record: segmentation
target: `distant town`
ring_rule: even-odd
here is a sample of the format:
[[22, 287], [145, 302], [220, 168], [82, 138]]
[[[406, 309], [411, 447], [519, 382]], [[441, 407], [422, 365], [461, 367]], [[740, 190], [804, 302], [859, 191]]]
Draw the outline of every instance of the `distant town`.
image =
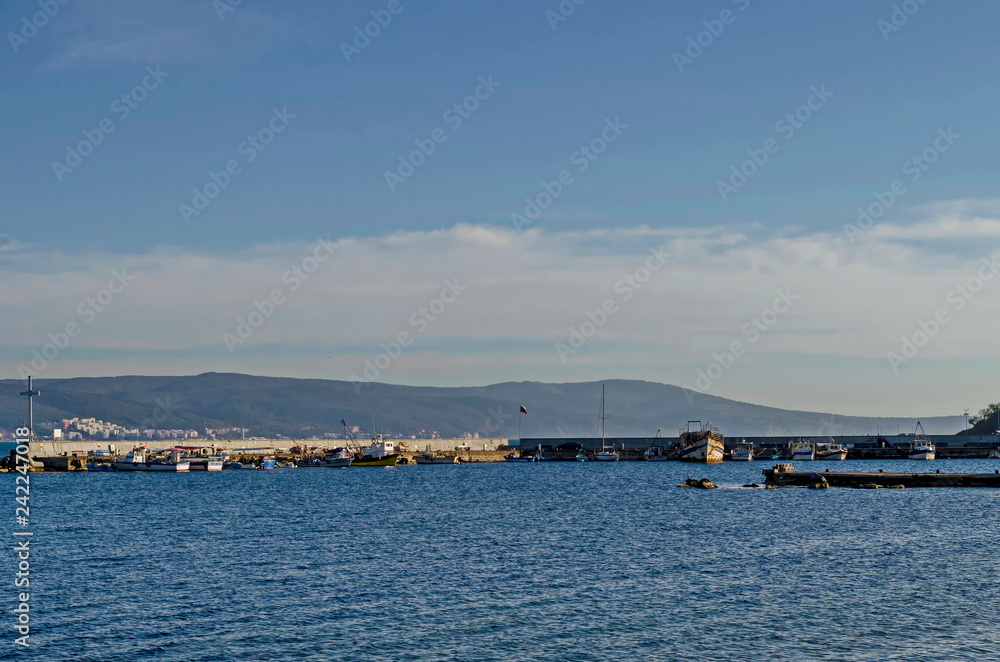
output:
[[[57, 421], [35, 423], [36, 435], [40, 438], [55, 440], [119, 441], [185, 440], [192, 439], [206, 440], [263, 439], [293, 439], [285, 434], [273, 433], [265, 436], [254, 435], [249, 428], [233, 427], [182, 429], [136, 428], [92, 418], [70, 418]], [[421, 429], [417, 434], [408, 435], [385, 433], [383, 437], [399, 439], [437, 439], [442, 437], [438, 431]], [[345, 439], [344, 432], [316, 432], [300, 438], [310, 439]], [[13, 440], [14, 430], [0, 430], [0, 440]], [[481, 434], [467, 432], [458, 438], [479, 439]], [[366, 434], [357, 426], [350, 426], [350, 433], [361, 436]]]

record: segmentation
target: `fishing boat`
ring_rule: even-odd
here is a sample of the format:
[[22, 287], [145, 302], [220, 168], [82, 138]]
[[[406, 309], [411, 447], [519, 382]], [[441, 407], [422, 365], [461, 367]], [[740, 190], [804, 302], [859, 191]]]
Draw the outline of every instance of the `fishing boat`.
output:
[[793, 443], [790, 450], [790, 461], [811, 461], [815, 459], [815, 452], [813, 444], [801, 439], [798, 441]]
[[446, 456], [438, 455], [430, 451], [417, 454], [414, 459], [416, 464], [421, 465], [430, 465], [445, 464], [450, 465], [459, 464], [459, 460], [457, 456]]
[[602, 440], [601, 450], [595, 453], [593, 457], [594, 461], [609, 462], [618, 461], [620, 458], [619, 453], [614, 450], [614, 446], [607, 446], [605, 440], [605, 388], [602, 383], [602, 392], [600, 416], [599, 417], [601, 429], [601, 442]]
[[658, 429], [652, 445], [644, 452], [643, 456], [646, 461], [666, 461], [673, 458], [668, 456], [667, 448], [664, 446], [661, 431]]
[[914, 438], [910, 446], [908, 454], [908, 458], [912, 460], [935, 460], [936, 456], [936, 449], [933, 443], [928, 439], [920, 422], [918, 422], [915, 429]]
[[730, 459], [733, 461], [752, 461], [754, 458], [754, 447], [752, 442], [746, 442], [745, 439], [731, 452]]
[[670, 457], [666, 448], [662, 446], [652, 446], [644, 452], [643, 456], [646, 461], [651, 461], [655, 462], [666, 461], [673, 458]]
[[323, 467], [342, 468], [350, 467], [354, 459], [354, 455], [346, 448], [341, 447], [330, 450], [326, 453], [322, 459], [317, 458], [307, 466]]
[[401, 454], [397, 452], [393, 441], [385, 438], [380, 435], [376, 435], [367, 449], [362, 453], [355, 454], [351, 467], [375, 467], [394, 466], [400, 463]]
[[[683, 461], [714, 463], [723, 461], [724, 453], [724, 436], [707, 421], [703, 426], [701, 421], [688, 421], [686, 427], [679, 430], [680, 447], [679, 452], [679, 459]], [[692, 430], [692, 423], [697, 424]]]
[[843, 461], [847, 459], [848, 451], [846, 447], [841, 444], [836, 443], [831, 440], [831, 442], [823, 442], [815, 444], [814, 451], [816, 460], [826, 460]]
[[182, 458], [180, 451], [171, 451], [166, 458], [152, 458], [147, 455], [147, 447], [139, 446], [132, 449], [124, 458], [114, 461], [113, 466], [115, 471], [170, 471], [175, 472], [188, 471], [190, 467], [189, 461]]

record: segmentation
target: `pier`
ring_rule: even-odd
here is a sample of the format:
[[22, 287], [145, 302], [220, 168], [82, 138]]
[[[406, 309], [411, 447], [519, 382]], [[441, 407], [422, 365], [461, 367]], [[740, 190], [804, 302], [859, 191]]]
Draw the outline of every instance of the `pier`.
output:
[[989, 487], [996, 488], [1000, 487], [1000, 470], [990, 473], [943, 473], [939, 470], [932, 473], [865, 472], [832, 472], [828, 469], [821, 471], [795, 471], [791, 464], [780, 464], [763, 471], [766, 486], [779, 487], [803, 487], [816, 488], [835, 487], [871, 489], [893, 488]]

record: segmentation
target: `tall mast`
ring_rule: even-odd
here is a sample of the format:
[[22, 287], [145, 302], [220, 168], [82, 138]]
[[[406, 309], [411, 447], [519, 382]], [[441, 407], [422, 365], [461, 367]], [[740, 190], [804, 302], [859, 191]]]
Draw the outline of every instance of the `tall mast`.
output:
[[28, 397], [29, 405], [29, 417], [28, 421], [29, 435], [29, 445], [34, 435], [33, 428], [33, 396], [40, 395], [40, 391], [33, 390], [32, 385], [32, 376], [28, 375], [28, 390], [20, 392], [20, 395]]
[[605, 386], [606, 385], [602, 384], [602, 391], [601, 414], [600, 419], [601, 423], [602, 443], [602, 451], [605, 446]]

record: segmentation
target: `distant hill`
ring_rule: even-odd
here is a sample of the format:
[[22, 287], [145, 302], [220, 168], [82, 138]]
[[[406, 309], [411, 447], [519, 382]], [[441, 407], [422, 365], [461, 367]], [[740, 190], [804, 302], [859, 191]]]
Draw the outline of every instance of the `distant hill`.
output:
[[[368, 432], [374, 426], [391, 434], [455, 437], [477, 432], [483, 437], [517, 437], [519, 405], [524, 404], [529, 412], [521, 421], [523, 437], [597, 436], [602, 382], [606, 387], [607, 436], [654, 436], [659, 428], [664, 436], [673, 436], [688, 419], [714, 422], [727, 436], [873, 434], [879, 429], [884, 436], [913, 431], [916, 418], [863, 418], [771, 408], [692, 392], [670, 385], [635, 380], [555, 384], [534, 382], [504, 383], [480, 387], [447, 388], [370, 384], [359, 387], [344, 381], [266, 377], [221, 373], [177, 377], [133, 376], [34, 381], [42, 396], [35, 399], [35, 423], [75, 417], [91, 417], [128, 426], [169, 428], [246, 427], [255, 437], [282, 434], [297, 439], [327, 432], [341, 432], [341, 419]], [[0, 427], [11, 430], [26, 417], [26, 399], [17, 394], [27, 387], [21, 380], [1, 380], [0, 385]], [[964, 428], [963, 416], [921, 418], [928, 434], [952, 434]]]

